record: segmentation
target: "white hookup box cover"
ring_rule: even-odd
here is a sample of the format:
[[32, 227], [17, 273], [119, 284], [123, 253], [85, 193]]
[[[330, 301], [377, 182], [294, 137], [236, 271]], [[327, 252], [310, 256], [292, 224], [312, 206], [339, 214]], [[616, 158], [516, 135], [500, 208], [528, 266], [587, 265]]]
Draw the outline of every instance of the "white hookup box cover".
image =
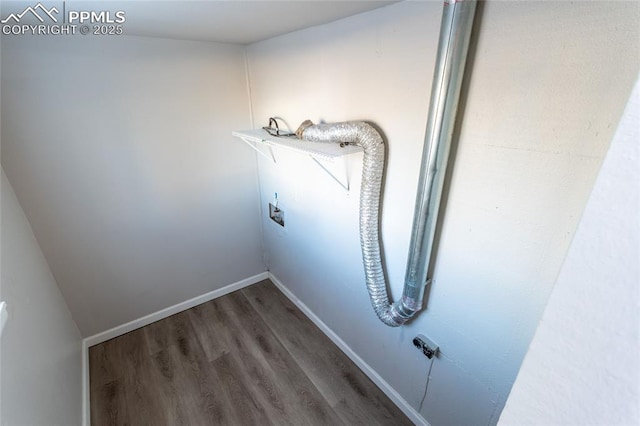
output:
[[6, 302], [2, 301], [4, 302], [0, 302], [0, 336], [2, 333], [2, 331], [8, 318], [8, 313], [6, 307]]

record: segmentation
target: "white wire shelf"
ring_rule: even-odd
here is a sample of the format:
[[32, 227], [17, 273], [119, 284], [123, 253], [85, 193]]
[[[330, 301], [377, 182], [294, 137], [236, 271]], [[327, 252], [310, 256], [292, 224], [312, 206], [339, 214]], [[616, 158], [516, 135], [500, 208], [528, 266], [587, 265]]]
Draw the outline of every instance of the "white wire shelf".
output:
[[[276, 159], [272, 147], [276, 147], [306, 155], [311, 157], [316, 164], [320, 167], [345, 189], [349, 192], [349, 185], [348, 178], [345, 171], [345, 177], [341, 179], [322, 162], [334, 162], [335, 159], [351, 154], [362, 151], [361, 147], [353, 145], [346, 145], [341, 147], [339, 143], [321, 143], [304, 141], [294, 137], [279, 137], [273, 136], [263, 129], [255, 129], [253, 130], [233, 131], [232, 135], [241, 139], [261, 155], [276, 163]], [[268, 154], [259, 148], [260, 144], [268, 148]]]

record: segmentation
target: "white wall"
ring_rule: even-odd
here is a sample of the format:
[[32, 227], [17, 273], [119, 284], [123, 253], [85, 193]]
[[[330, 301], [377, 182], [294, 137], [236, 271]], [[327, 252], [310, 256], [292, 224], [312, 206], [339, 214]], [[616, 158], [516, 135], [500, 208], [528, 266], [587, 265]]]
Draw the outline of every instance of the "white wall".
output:
[[640, 272], [640, 242], [639, 203], [640, 161], [639, 150], [640, 84], [637, 83], [614, 138], [541, 321], [500, 419], [500, 424], [583, 424], [631, 425], [640, 423], [640, 343], [639, 338], [640, 316], [639, 300]]
[[264, 271], [260, 244], [256, 171], [251, 150], [229, 134], [234, 129], [249, 127], [249, 109], [243, 47], [235, 45], [126, 37], [2, 37], [2, 164], [27, 215], [50, 266], [83, 336], [91, 335]]
[[[347, 194], [303, 156], [277, 151], [278, 164], [259, 158], [263, 206], [278, 192], [287, 222], [284, 229], [264, 218], [265, 241], [270, 271], [415, 408], [419, 409], [427, 381], [427, 361], [410, 344], [416, 333], [424, 333], [440, 344], [442, 355], [434, 364], [421, 414], [433, 425], [496, 423], [535, 330], [638, 71], [638, 4], [629, 2], [489, 2], [480, 6], [481, 26], [474, 34], [476, 55], [470, 80], [433, 284], [426, 309], [408, 326], [393, 330], [379, 323], [370, 306], [364, 283], [358, 236], [358, 194], [361, 154], [355, 154], [347, 162], [353, 190]], [[440, 2], [406, 2], [249, 46], [250, 79], [255, 126], [265, 125], [269, 116], [283, 116], [294, 129], [304, 119], [335, 121], [363, 119], [376, 123], [386, 134], [389, 150], [382, 220], [382, 234], [388, 276], [394, 300], [401, 294], [442, 7]]]
[[79, 332], [26, 218], [3, 171], [1, 185], [2, 196], [1, 233], [1, 275], [2, 297], [8, 304], [9, 318], [2, 335], [0, 371], [2, 392], [0, 424], [4, 425], [61, 426], [81, 424], [81, 340]]

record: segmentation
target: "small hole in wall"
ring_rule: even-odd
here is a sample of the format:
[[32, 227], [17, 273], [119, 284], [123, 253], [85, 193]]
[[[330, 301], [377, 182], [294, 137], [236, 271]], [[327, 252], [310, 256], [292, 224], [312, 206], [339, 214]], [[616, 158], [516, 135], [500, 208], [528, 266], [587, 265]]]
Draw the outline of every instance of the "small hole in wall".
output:
[[271, 219], [279, 225], [284, 227], [285, 223], [284, 222], [284, 213], [282, 210], [271, 203], [269, 203], [269, 215]]

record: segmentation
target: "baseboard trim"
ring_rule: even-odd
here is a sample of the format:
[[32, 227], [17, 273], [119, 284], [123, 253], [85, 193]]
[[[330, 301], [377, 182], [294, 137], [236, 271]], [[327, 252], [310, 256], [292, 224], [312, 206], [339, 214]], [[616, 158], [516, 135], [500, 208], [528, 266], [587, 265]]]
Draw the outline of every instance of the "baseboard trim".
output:
[[89, 373], [88, 347], [86, 343], [86, 339], [83, 339], [81, 343], [82, 375], [82, 426], [90, 426], [90, 411]]
[[284, 295], [293, 303], [330, 339], [387, 395], [404, 413], [407, 417], [417, 425], [424, 426], [430, 426], [428, 422], [393, 388], [371, 367], [353, 350], [330, 328], [309, 308], [288, 289], [279, 279], [270, 272], [268, 274], [269, 278]]
[[220, 297], [248, 286], [269, 278], [268, 272], [263, 272], [204, 294], [179, 303], [150, 314], [88, 337], [84, 338], [82, 342], [82, 375], [83, 405], [82, 409], [83, 417], [82, 421], [84, 426], [90, 426], [90, 404], [89, 381], [89, 370], [88, 349], [93, 346], [122, 335], [198, 305]]
[[83, 339], [87, 346], [90, 347], [119, 336], [175, 314], [191, 308], [198, 305], [220, 297], [248, 286], [268, 278], [268, 272], [264, 272], [201, 295], [139, 318]]
[[330, 328], [277, 278], [271, 272], [264, 272], [245, 279], [169, 307], [105, 331], [83, 339], [82, 344], [82, 389], [83, 393], [82, 416], [82, 422], [84, 426], [90, 426], [89, 362], [88, 357], [88, 348], [101, 343], [198, 305], [225, 295], [269, 278], [289, 300], [293, 303], [363, 371], [416, 425], [430, 426], [428, 422], [403, 398], [371, 367]]

